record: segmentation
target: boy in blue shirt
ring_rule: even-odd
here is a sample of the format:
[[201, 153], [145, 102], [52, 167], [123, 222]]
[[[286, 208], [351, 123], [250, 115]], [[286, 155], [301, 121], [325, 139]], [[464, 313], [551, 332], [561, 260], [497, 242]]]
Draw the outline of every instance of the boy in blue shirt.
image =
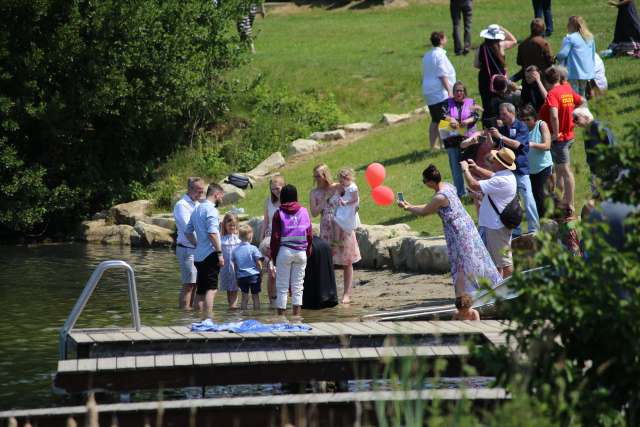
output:
[[253, 238], [253, 231], [250, 225], [242, 225], [239, 230], [239, 237], [242, 242], [233, 252], [231, 257], [236, 274], [238, 286], [242, 292], [241, 309], [245, 310], [248, 306], [249, 292], [251, 291], [254, 311], [260, 308], [259, 294], [261, 291], [261, 280], [262, 262], [264, 258], [260, 251], [250, 243]]

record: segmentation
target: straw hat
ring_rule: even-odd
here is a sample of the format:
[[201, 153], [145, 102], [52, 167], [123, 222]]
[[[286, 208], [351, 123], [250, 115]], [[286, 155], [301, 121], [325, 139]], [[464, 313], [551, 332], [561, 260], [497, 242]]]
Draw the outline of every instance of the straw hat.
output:
[[505, 40], [506, 37], [504, 32], [499, 25], [495, 24], [491, 24], [485, 29], [480, 32], [480, 35], [482, 38], [496, 40]]
[[491, 158], [498, 162], [502, 165], [508, 169], [512, 171], [516, 169], [515, 159], [515, 155], [513, 151], [506, 147], [504, 147], [499, 150], [491, 150], [490, 155], [491, 153]]

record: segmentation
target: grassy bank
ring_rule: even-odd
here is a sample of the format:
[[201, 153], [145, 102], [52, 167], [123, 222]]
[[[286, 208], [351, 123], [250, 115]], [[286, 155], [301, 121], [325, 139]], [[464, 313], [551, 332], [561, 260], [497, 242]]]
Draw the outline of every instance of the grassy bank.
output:
[[[286, 13], [275, 13], [257, 21], [257, 52], [252, 61], [238, 72], [238, 78], [249, 80], [260, 75], [269, 87], [284, 88], [293, 93], [317, 92], [326, 95], [333, 94], [338, 105], [352, 121], [367, 120], [377, 122], [383, 112], [407, 112], [421, 105], [421, 58], [427, 48], [426, 41], [430, 32], [436, 29], [451, 33], [448, 2], [443, 1], [410, 2], [405, 8], [355, 7], [332, 10], [321, 7], [300, 8]], [[427, 121], [423, 120], [379, 131], [348, 146], [315, 157], [282, 171], [288, 181], [298, 186], [304, 203], [308, 203], [312, 169], [316, 163], [327, 163], [334, 172], [341, 166], [350, 166], [357, 170], [357, 181], [363, 194], [361, 217], [364, 223], [390, 224], [404, 222], [427, 234], [440, 234], [441, 226], [437, 218], [417, 219], [405, 215], [394, 206], [385, 208], [373, 206], [363, 176], [364, 166], [377, 160], [387, 167], [387, 184], [395, 191], [403, 191], [410, 202], [426, 202], [431, 196], [421, 185], [420, 172], [430, 161], [440, 167], [447, 180], [451, 179], [446, 153], [429, 153], [426, 133]], [[599, 117], [609, 121], [618, 136], [624, 134], [624, 123], [637, 121], [640, 109], [640, 82], [637, 78], [640, 62], [629, 58], [616, 58], [605, 62], [610, 91], [608, 97], [596, 105]], [[553, 2], [556, 30], [550, 41], [555, 52], [560, 46], [568, 16], [579, 12], [586, 18], [596, 38], [598, 50], [605, 49], [612, 37], [616, 11], [596, 0], [582, 1], [578, 12], [572, 0]], [[478, 0], [474, 3], [473, 46], [480, 44], [479, 31], [490, 23], [499, 22], [521, 39], [527, 36], [532, 13], [530, 3], [519, 0]], [[578, 209], [588, 194], [587, 174], [581, 132], [572, 153], [577, 178], [576, 197]], [[478, 99], [477, 72], [472, 66], [472, 56], [457, 57], [450, 55], [459, 79], [467, 83], [472, 97]], [[253, 215], [261, 215], [267, 191], [266, 183], [247, 193], [247, 198], [240, 205]], [[516, 49], [506, 53], [510, 72], [516, 72]]]

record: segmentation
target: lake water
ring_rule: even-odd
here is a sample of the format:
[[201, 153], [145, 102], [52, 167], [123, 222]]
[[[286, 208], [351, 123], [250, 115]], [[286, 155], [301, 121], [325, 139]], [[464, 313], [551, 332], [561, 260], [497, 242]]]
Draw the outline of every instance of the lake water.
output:
[[[75, 243], [25, 246], [0, 246], [0, 392], [0, 410], [19, 408], [30, 408], [60, 404], [60, 399], [53, 395], [51, 386], [58, 359], [58, 334], [91, 273], [100, 262], [111, 259], [119, 259], [128, 262], [136, 272], [137, 287], [142, 325], [150, 326], [186, 325], [201, 319], [198, 313], [186, 312], [177, 307], [180, 278], [174, 252], [167, 249], [140, 249], [123, 246], [88, 245]], [[106, 272], [75, 327], [130, 327], [131, 321], [127, 292], [127, 282], [124, 270]], [[226, 296], [221, 294], [217, 297], [214, 313], [214, 321], [232, 321], [251, 318], [273, 323], [277, 318], [264, 307], [260, 312], [229, 312], [226, 308]], [[303, 311], [304, 321], [332, 321], [356, 318], [365, 313], [350, 307], [339, 306], [334, 308], [316, 311]]]

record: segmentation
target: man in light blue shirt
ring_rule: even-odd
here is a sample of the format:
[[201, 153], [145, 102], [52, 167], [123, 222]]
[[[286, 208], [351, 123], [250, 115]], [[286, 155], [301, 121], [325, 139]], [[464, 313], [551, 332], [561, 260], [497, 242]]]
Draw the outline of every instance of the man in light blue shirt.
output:
[[198, 205], [194, 210], [184, 232], [185, 237], [195, 246], [194, 257], [194, 263], [197, 271], [196, 300], [196, 305], [201, 311], [204, 307], [209, 313], [212, 309], [218, 285], [218, 275], [220, 268], [224, 265], [224, 261], [221, 250], [219, 213], [216, 207], [222, 199], [224, 192], [221, 186], [217, 184], [209, 184], [206, 195], [206, 200]]

